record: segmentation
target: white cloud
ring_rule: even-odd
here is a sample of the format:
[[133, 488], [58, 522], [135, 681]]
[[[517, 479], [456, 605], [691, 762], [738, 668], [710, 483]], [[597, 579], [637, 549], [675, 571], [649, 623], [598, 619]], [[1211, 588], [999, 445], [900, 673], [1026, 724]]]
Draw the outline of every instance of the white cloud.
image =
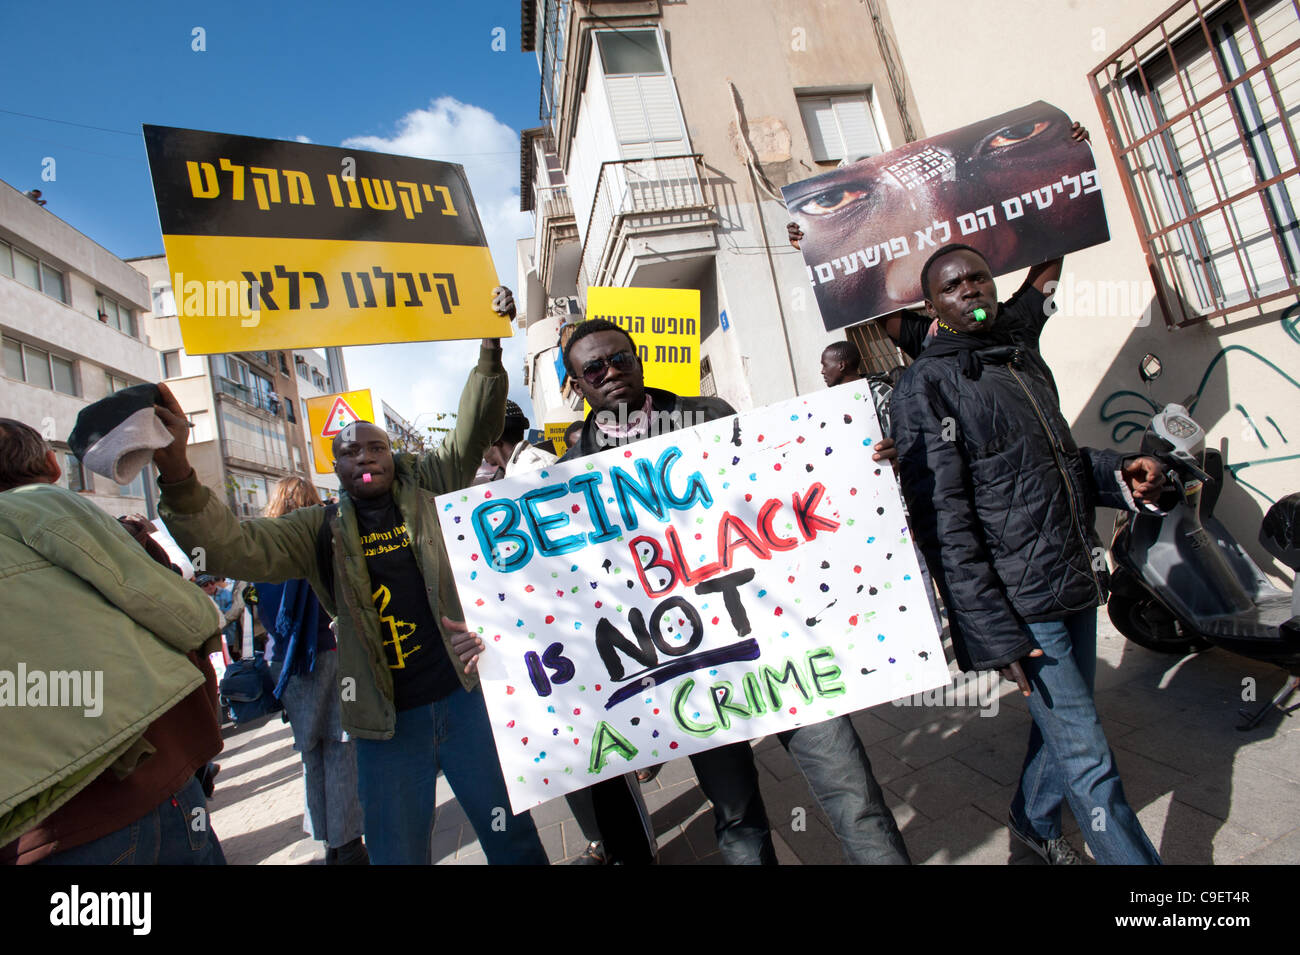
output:
[[312, 141], [309, 137], [299, 134], [294, 137], [296, 142], [308, 144], [312, 143]]
[[[514, 288], [516, 271], [516, 240], [532, 232], [532, 217], [519, 211], [518, 178], [519, 132], [500, 122], [488, 110], [444, 96], [398, 119], [392, 136], [365, 135], [344, 139], [342, 146], [458, 163], [464, 167], [501, 283]], [[420, 415], [417, 425], [435, 424], [436, 412], [455, 411], [467, 374], [476, 360], [478, 341], [375, 346], [345, 350], [350, 388], [371, 388], [377, 406], [381, 398], [410, 421]], [[504, 341], [504, 361], [511, 380], [510, 395], [539, 427], [522, 381], [525, 351], [523, 334]]]

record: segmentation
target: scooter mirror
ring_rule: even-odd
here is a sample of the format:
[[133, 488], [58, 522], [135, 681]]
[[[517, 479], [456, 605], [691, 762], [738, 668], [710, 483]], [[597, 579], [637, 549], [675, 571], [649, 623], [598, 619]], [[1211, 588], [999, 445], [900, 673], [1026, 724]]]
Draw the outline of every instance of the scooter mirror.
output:
[[1162, 369], [1162, 363], [1158, 356], [1152, 353], [1148, 353], [1140, 360], [1139, 371], [1140, 376], [1144, 382], [1149, 383], [1153, 381], [1160, 376]]

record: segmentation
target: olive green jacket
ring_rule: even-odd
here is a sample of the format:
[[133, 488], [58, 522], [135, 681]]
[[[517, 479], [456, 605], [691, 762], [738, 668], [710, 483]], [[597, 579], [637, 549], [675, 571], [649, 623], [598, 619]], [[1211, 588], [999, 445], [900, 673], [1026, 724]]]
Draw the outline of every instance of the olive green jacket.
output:
[[0, 845], [5, 845], [42, 821], [110, 767], [123, 776], [153, 747], [140, 738], [149, 726], [203, 682], [202, 672], [185, 656], [219, 630], [220, 616], [213, 601], [196, 586], [155, 561], [114, 519], [86, 498], [59, 486], [32, 484], [0, 492]]
[[[385, 634], [372, 598], [373, 590], [362, 550], [354, 505], [343, 492], [331, 537], [333, 597], [323, 583], [316, 540], [326, 513], [323, 507], [300, 508], [281, 517], [239, 521], [225, 502], [191, 476], [173, 484], [159, 483], [162, 493], [159, 511], [173, 537], [189, 553], [201, 547], [207, 573], [268, 582], [307, 578], [326, 610], [336, 619], [342, 726], [352, 737], [389, 740], [396, 729], [392, 677], [384, 650]], [[500, 360], [500, 349], [484, 347], [462, 394], [456, 425], [439, 448], [419, 456], [396, 452], [393, 496], [405, 521], [435, 620], [463, 618], [434, 503], [435, 495], [469, 486], [488, 446], [502, 434], [508, 379]], [[456, 667], [464, 688], [476, 688], [477, 677]], [[449, 655], [455, 661], [448, 632], [441, 633]]]

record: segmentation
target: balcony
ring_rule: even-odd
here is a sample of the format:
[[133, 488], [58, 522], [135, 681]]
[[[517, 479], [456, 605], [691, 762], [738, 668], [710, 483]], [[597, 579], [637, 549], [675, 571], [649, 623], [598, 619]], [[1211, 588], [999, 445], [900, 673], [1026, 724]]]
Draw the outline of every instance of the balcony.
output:
[[288, 456], [267, 450], [265, 447], [257, 446], [233, 439], [226, 439], [221, 442], [223, 455], [227, 462], [277, 476], [281, 476], [292, 471]]
[[579, 277], [580, 286], [632, 285], [637, 271], [647, 264], [697, 258], [717, 248], [714, 230], [717, 220], [713, 207], [705, 198], [701, 176], [702, 161], [699, 153], [658, 158], [611, 161], [602, 164], [582, 250]]
[[535, 190], [536, 234], [536, 254], [538, 279], [549, 298], [573, 291], [556, 285], [557, 279], [562, 286], [572, 286], [571, 278], [577, 270], [580, 253], [576, 221], [571, 200], [565, 186], [541, 187]]
[[264, 394], [253, 389], [248, 386], [225, 377], [219, 377], [217, 380], [219, 393], [235, 398], [249, 407], [264, 411], [279, 418], [281, 402], [279, 398]]

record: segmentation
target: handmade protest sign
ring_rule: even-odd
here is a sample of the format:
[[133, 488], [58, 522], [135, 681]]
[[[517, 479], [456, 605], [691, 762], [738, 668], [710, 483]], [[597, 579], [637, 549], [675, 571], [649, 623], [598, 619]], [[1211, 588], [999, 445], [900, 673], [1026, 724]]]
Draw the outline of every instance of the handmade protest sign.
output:
[[1069, 119], [1063, 111], [1041, 101], [782, 188], [787, 207], [805, 235], [801, 247], [826, 330], [835, 330], [921, 302], [920, 271], [927, 257], [944, 244], [960, 241], [981, 251], [996, 275], [1056, 258], [1108, 240], [1109, 234], [1094, 158], [1088, 145], [1071, 140]]
[[333, 439], [347, 426], [358, 421], [371, 421], [375, 419], [370, 389], [317, 396], [306, 401], [309, 425], [312, 438], [313, 462], [316, 473], [328, 474], [334, 472]]
[[695, 752], [820, 721], [948, 683], [949, 675], [892, 470], [869, 459], [880, 432], [868, 391], [852, 383], [743, 414], [648, 438], [530, 474], [439, 496], [437, 506], [467, 622], [486, 644], [478, 666], [499, 757], [515, 812], [604, 778]]
[[463, 169], [454, 164], [340, 148], [146, 125], [144, 132], [173, 290], [186, 351], [192, 354], [288, 348], [511, 336], [510, 321], [490, 310], [490, 292], [497, 284], [493, 264]]
[[621, 287], [590, 287], [587, 291], [587, 319], [602, 318], [617, 323], [634, 337], [643, 368], [645, 385], [693, 397], [699, 394], [700, 331], [700, 295], [699, 290]]

